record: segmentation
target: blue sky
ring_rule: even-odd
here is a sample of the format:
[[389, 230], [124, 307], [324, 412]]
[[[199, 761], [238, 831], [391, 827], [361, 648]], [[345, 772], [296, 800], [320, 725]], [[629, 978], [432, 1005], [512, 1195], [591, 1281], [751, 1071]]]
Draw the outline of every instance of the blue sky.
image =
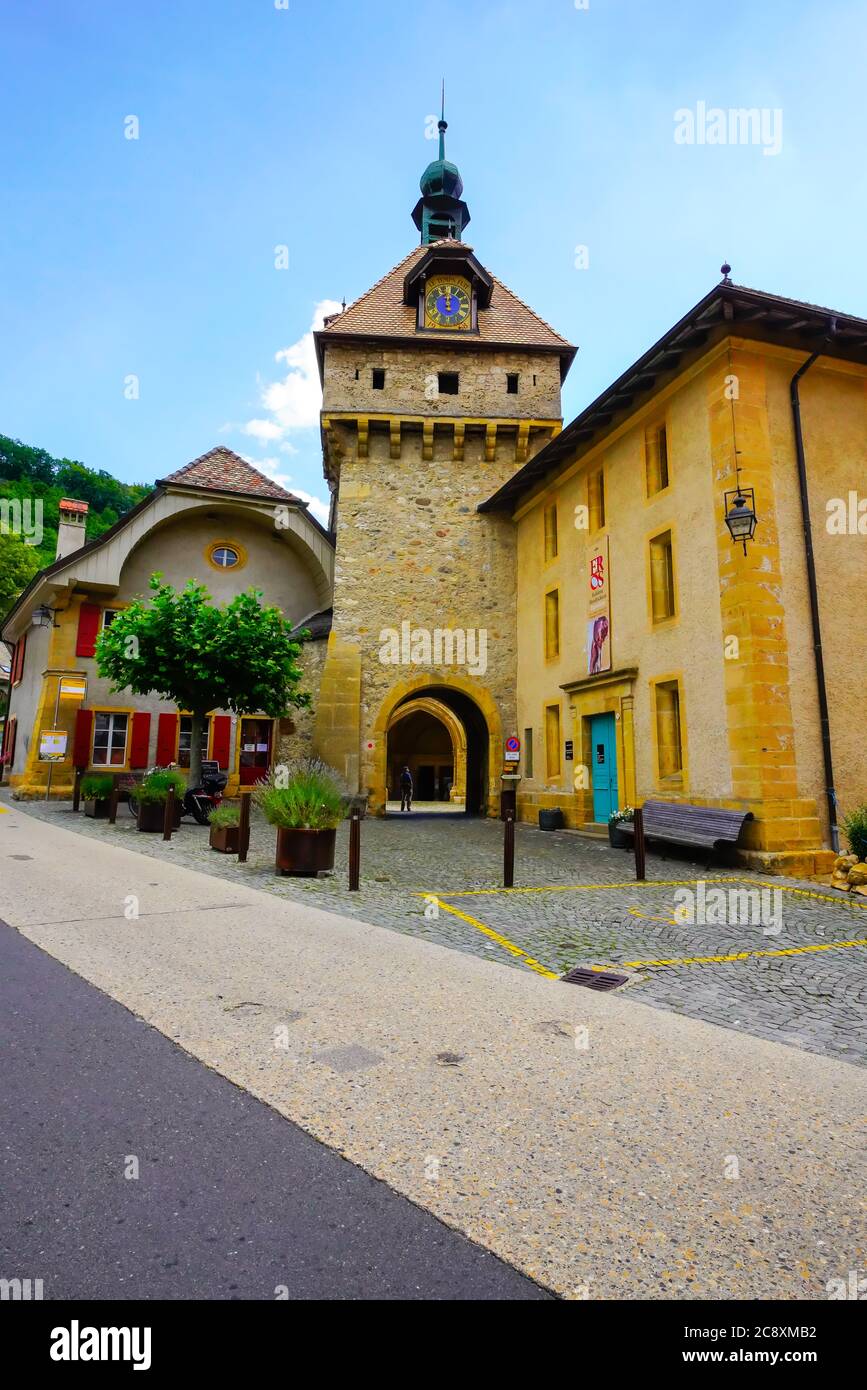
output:
[[[309, 332], [318, 305], [360, 295], [417, 242], [410, 218], [420, 174], [435, 149], [424, 133], [446, 75], [449, 156], [460, 166], [473, 219], [467, 234], [482, 261], [580, 348], [563, 396], [566, 419], [579, 411], [715, 283], [724, 257], [741, 283], [867, 316], [864, 62], [867, 12], [860, 0], [729, 0], [725, 7], [682, 0], [503, 1], [285, 0], [154, 0], [117, 4], [94, 0], [2, 0], [0, 301], [0, 431], [132, 481], [150, 481], [223, 442], [304, 494], [324, 499]], [[782, 114], [782, 148], [769, 156], [759, 144], [677, 144], [675, 111], [762, 107]], [[275, 246], [288, 246], [288, 270], [275, 269]], [[139, 118], [139, 139], [124, 138], [129, 115]], [[587, 246], [588, 268], [576, 269], [576, 246]], [[138, 399], [127, 399], [130, 376], [138, 378]]]

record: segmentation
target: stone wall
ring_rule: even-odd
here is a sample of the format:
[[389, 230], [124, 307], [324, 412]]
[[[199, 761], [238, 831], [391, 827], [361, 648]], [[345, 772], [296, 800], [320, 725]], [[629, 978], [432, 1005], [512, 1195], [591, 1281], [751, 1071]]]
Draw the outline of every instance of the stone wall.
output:
[[[557, 354], [541, 354], [530, 351], [460, 350], [444, 343], [442, 349], [425, 339], [423, 349], [381, 346], [328, 345], [325, 361], [324, 411], [363, 411], [393, 414], [550, 419], [560, 417], [560, 363]], [[460, 390], [458, 395], [430, 395], [438, 372], [459, 372]], [[385, 382], [383, 390], [372, 389], [372, 369], [385, 368]], [[507, 393], [507, 374], [519, 373], [518, 394]]]

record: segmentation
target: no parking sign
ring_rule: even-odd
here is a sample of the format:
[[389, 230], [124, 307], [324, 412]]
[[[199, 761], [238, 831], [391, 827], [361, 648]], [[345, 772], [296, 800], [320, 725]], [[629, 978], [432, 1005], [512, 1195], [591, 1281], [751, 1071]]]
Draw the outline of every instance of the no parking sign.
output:
[[520, 759], [520, 740], [514, 736], [510, 736], [505, 743], [504, 762], [518, 762]]

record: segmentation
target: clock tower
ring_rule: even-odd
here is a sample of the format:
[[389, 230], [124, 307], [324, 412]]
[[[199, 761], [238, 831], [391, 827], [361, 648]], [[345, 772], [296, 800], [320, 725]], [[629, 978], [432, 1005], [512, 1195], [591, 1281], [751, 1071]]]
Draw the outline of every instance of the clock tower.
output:
[[514, 529], [510, 520], [475, 509], [562, 428], [560, 386], [577, 350], [490, 272], [462, 236], [470, 219], [458, 168], [444, 158], [445, 118], [439, 120], [439, 157], [426, 168], [413, 218], [421, 241], [388, 273], [314, 335], [323, 390], [322, 425], [324, 472], [331, 491], [336, 554], [333, 619], [316, 707], [314, 747], [346, 779], [351, 791], [369, 795], [371, 811], [381, 813], [403, 763], [413, 768], [417, 800], [450, 800], [455, 809], [490, 815], [498, 811], [504, 738], [516, 732], [516, 587]]

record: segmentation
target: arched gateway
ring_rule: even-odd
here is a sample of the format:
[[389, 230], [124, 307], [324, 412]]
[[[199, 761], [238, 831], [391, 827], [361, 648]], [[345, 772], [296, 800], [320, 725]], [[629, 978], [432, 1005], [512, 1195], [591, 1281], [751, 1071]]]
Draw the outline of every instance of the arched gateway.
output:
[[370, 810], [383, 815], [388, 798], [395, 799], [400, 769], [407, 764], [414, 775], [416, 801], [446, 801], [470, 815], [496, 814], [498, 806], [498, 753], [501, 743], [501, 722], [496, 705], [485, 690], [469, 679], [454, 677], [441, 684], [424, 675], [397, 685], [383, 703], [374, 727], [369, 770]]

